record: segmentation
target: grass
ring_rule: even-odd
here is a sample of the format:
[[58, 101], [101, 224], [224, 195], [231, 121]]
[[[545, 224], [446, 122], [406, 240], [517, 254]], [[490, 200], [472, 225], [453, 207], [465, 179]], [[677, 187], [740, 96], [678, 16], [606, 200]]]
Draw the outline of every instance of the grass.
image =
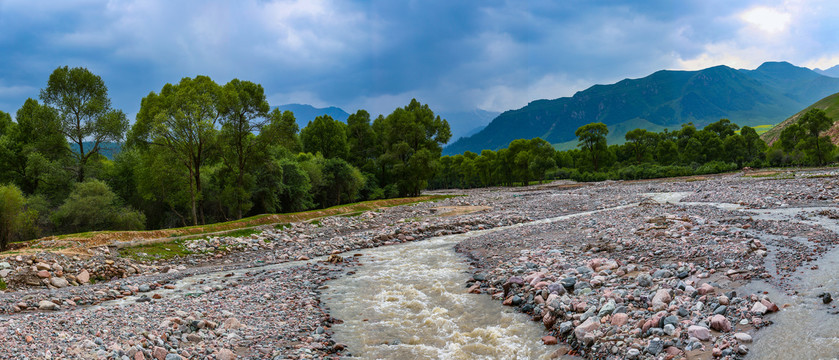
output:
[[292, 227], [292, 225], [288, 223], [282, 223], [274, 225], [274, 228], [279, 230], [283, 230], [283, 229]]
[[123, 249], [120, 252], [120, 256], [127, 257], [137, 261], [167, 260], [177, 257], [181, 257], [193, 254], [193, 252], [188, 250], [184, 245], [185, 240], [175, 240], [175, 241], [163, 243], [156, 243], [136, 246]]
[[388, 207], [410, 205], [430, 201], [438, 201], [460, 195], [428, 195], [418, 197], [375, 200], [346, 204], [328, 208], [294, 213], [274, 214], [264, 214], [233, 221], [211, 224], [168, 229], [143, 231], [98, 231], [55, 236], [34, 240], [30, 243], [34, 245], [41, 240], [76, 240], [87, 246], [99, 246], [112, 243], [116, 241], [127, 241], [161, 239], [184, 236], [208, 234], [240, 229], [269, 224], [285, 224], [315, 219], [328, 216], [342, 215], [379, 209]]

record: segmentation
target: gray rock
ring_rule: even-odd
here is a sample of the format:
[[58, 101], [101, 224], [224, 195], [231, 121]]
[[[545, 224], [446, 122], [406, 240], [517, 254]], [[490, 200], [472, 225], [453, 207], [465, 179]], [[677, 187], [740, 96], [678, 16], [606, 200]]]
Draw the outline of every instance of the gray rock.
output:
[[714, 311], [714, 314], [721, 315], [725, 315], [726, 309], [727, 311], [727, 306], [723, 305], [719, 305]]
[[548, 285], [547, 289], [549, 293], [554, 293], [561, 296], [565, 294], [566, 290], [564, 286], [560, 283], [552, 283]]
[[53, 277], [50, 279], [50, 283], [54, 286], [58, 288], [63, 288], [69, 286], [68, 282], [65, 278], [61, 277]]
[[663, 325], [665, 326], [669, 324], [669, 325], [678, 326], [679, 320], [677, 316], [671, 315], [666, 317], [663, 320]]
[[654, 356], [659, 354], [663, 349], [663, 342], [659, 338], [655, 338], [655, 339], [649, 341], [647, 348], [646, 346], [646, 351]]
[[613, 313], [615, 309], [616, 305], [614, 301], [610, 299], [607, 303], [603, 305], [598, 313], [598, 317], [602, 317], [609, 314]]
[[138, 289], [140, 293], [141, 292], [147, 292], [151, 291], [151, 289], [149, 285], [145, 284], [141, 285], [140, 285]]
[[559, 329], [560, 334], [563, 335], [570, 333], [574, 328], [573, 322], [571, 321], [561, 322]]
[[653, 282], [652, 281], [652, 277], [647, 273], [641, 273], [643, 274], [639, 274], [636, 278], [636, 281], [639, 286], [646, 287], [652, 286]]
[[38, 303], [38, 306], [39, 310], [59, 310], [59, 305], [47, 300], [43, 300]]
[[567, 289], [574, 289], [577, 279], [574, 277], [567, 277], [569, 278], [565, 278], [560, 281], [561, 285]]
[[632, 359], [636, 359], [640, 356], [640, 352], [638, 349], [632, 348], [627, 351], [627, 359], [634, 360]]

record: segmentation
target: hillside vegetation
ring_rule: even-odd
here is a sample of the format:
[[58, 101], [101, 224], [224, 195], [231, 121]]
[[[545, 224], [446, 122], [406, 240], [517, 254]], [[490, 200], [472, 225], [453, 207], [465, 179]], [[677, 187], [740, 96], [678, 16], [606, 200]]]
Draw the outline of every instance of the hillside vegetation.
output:
[[[803, 115], [812, 109], [819, 109], [824, 110], [828, 117], [835, 119], [839, 118], [839, 93], [835, 93], [822, 99], [791, 116], [782, 122], [773, 127], [760, 137], [770, 146], [776, 142], [780, 137], [781, 132], [790, 125], [796, 122]], [[831, 128], [822, 134], [829, 136], [834, 144], [839, 144], [839, 122], [835, 122]]]

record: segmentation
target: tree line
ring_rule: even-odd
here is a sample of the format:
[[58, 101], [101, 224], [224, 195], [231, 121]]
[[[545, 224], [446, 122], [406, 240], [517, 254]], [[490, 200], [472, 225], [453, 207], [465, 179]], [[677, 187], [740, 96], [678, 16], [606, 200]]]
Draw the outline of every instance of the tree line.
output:
[[[356, 201], [418, 195], [432, 178], [443, 146], [451, 138], [449, 123], [416, 99], [389, 114], [372, 118], [366, 110], [358, 110], [344, 123], [326, 115], [315, 118], [300, 130], [292, 112], [271, 109], [261, 84], [235, 79], [222, 85], [205, 76], [188, 77], [145, 96], [132, 126], [122, 111], [112, 107], [105, 81], [85, 68], [63, 67], [56, 68], [36, 100], [29, 97], [13, 116], [0, 110], [0, 249], [12, 241], [29, 239], [53, 234], [99, 230], [138, 230], [194, 225], [231, 220], [264, 213], [291, 212], [327, 207]], [[111, 160], [102, 155], [104, 145], [124, 141], [121, 151]]]
[[539, 138], [513, 140], [508, 147], [497, 151], [484, 150], [479, 154], [468, 151], [463, 154], [440, 157], [438, 171], [431, 182], [431, 188], [465, 188], [520, 185], [552, 179], [571, 179], [579, 181], [630, 180], [718, 173], [748, 167], [823, 165], [837, 160], [837, 152], [829, 137], [819, 135], [832, 127], [833, 121], [822, 109], [812, 109], [799, 118], [796, 122], [782, 131], [779, 140], [769, 148], [753, 128], [746, 126], [741, 127], [727, 119], [722, 119], [699, 130], [690, 122], [676, 131], [655, 132], [642, 129], [635, 129], [625, 133], [625, 144], [607, 144], [608, 127], [602, 123], [592, 123], [577, 128], [578, 145], [576, 149], [558, 152], [546, 141]]
[[[235, 79], [222, 85], [205, 76], [186, 77], [144, 97], [132, 126], [122, 111], [112, 107], [105, 82], [86, 68], [57, 67], [36, 99], [28, 98], [13, 116], [0, 110], [0, 250], [11, 242], [55, 234], [102, 230], [131, 230], [169, 228], [232, 220], [259, 214], [302, 211], [358, 201], [417, 195], [425, 188], [462, 188], [521, 185], [553, 179], [596, 181], [611, 179], [640, 179], [724, 172], [744, 167], [820, 165], [835, 161], [838, 153], [828, 137], [820, 135], [834, 123], [822, 110], [810, 110], [781, 132], [780, 140], [768, 148], [752, 127], [736, 125], [726, 118], [699, 129], [689, 122], [676, 131], [636, 129], [625, 133], [625, 144], [607, 144], [608, 127], [602, 123], [587, 124], [577, 129], [578, 148], [560, 152], [542, 138], [512, 140], [507, 148], [441, 157], [442, 147], [451, 138], [449, 123], [416, 99], [389, 114], [373, 117], [364, 109], [350, 115], [345, 124], [326, 115], [317, 117], [300, 130], [293, 113], [270, 108], [261, 84]], [[118, 141], [122, 149], [111, 161], [102, 154]]]

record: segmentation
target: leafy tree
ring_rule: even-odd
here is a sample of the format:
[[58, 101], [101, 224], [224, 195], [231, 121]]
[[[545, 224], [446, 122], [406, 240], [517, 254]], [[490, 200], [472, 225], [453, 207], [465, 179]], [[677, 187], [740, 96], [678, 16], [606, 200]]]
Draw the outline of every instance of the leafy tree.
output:
[[724, 139], [729, 136], [734, 135], [739, 128], [739, 126], [733, 123], [731, 123], [729, 119], [722, 119], [714, 123], [708, 125], [702, 130], [707, 130], [715, 133], [720, 139]]
[[349, 154], [348, 158], [350, 163], [359, 168], [369, 168], [374, 171], [373, 166], [368, 166], [375, 158], [377, 154], [376, 135], [371, 126], [370, 114], [364, 110], [358, 110], [355, 114], [351, 114], [347, 120], [347, 137], [349, 148]]
[[159, 95], [152, 92], [142, 100], [140, 110], [137, 115], [137, 120], [132, 129], [132, 137], [139, 143], [162, 147], [174, 155], [175, 160], [186, 169], [189, 175], [184, 181], [188, 182], [193, 226], [205, 222], [202, 198], [201, 168], [207, 160], [211, 148], [215, 145], [218, 132], [215, 127], [222, 115], [222, 88], [207, 76], [197, 76], [193, 78], [183, 78], [177, 85], [165, 84]]
[[747, 161], [752, 161], [756, 160], [759, 156], [765, 152], [767, 148], [766, 144], [760, 137], [754, 129], [748, 126], [742, 127], [740, 135], [742, 136], [745, 144], [745, 155]]
[[348, 150], [346, 124], [333, 119], [328, 115], [322, 115], [309, 122], [307, 126], [301, 130], [300, 136], [303, 146], [304, 151], [310, 153], [316, 153], [320, 152], [326, 158], [336, 158], [346, 159]]
[[53, 220], [59, 227], [67, 231], [76, 232], [103, 230], [143, 230], [145, 222], [145, 215], [128, 207], [123, 207], [119, 199], [103, 181], [97, 180], [88, 180], [81, 183], [76, 183], [70, 195], [62, 205], [53, 213]]
[[641, 163], [650, 146], [654, 146], [653, 141], [654, 134], [644, 129], [639, 128], [630, 131], [625, 134], [625, 138], [630, 146], [634, 155], [637, 164]]
[[578, 136], [579, 142], [578, 146], [589, 153], [595, 171], [599, 170], [598, 161], [607, 148], [606, 136], [608, 132], [607, 126], [601, 122], [584, 125], [580, 127], [575, 131], [575, 135]]
[[816, 161], [818, 165], [824, 165], [830, 153], [834, 147], [828, 136], [820, 137], [821, 133], [831, 128], [833, 124], [834, 120], [827, 116], [824, 110], [818, 109], [811, 109], [800, 118], [798, 122], [808, 137], [807, 141], [802, 145], [806, 150]]
[[246, 205], [250, 196], [245, 185], [247, 172], [255, 160], [257, 153], [261, 151], [261, 143], [257, 141], [254, 132], [263, 127], [270, 108], [261, 85], [237, 79], [233, 79], [222, 87], [223, 94], [220, 111], [222, 115], [221, 120], [222, 127], [219, 138], [222, 149], [222, 155], [223, 163], [235, 177], [235, 184], [232, 190], [233, 198], [235, 205], [236, 218], [241, 220], [245, 206], [249, 208], [250, 204]]
[[[442, 145], [450, 140], [451, 134], [448, 122], [435, 114], [428, 106], [420, 103], [413, 98], [409, 105], [396, 109], [386, 117], [380, 116], [373, 123], [372, 128], [378, 139], [381, 149], [376, 161], [380, 184], [395, 182], [400, 195], [417, 196], [434, 172], [429, 170], [435, 169], [442, 150]], [[420, 154], [418, 159], [411, 161], [411, 157]], [[391, 175], [396, 181], [390, 181]], [[420, 153], [424, 149], [429, 151]]]
[[37, 212], [26, 208], [27, 203], [26, 199], [20, 189], [13, 185], [0, 185], [0, 251], [5, 250], [10, 242], [20, 238], [26, 231], [34, 225], [32, 219], [37, 218]]
[[270, 145], [277, 145], [287, 149], [294, 154], [302, 151], [302, 144], [299, 137], [299, 128], [293, 113], [287, 110], [283, 112], [275, 108], [268, 116], [268, 124], [261, 129], [259, 136], [262, 142]]
[[[57, 68], [50, 76], [47, 87], [40, 92], [40, 97], [45, 104], [57, 109], [61, 132], [74, 143], [77, 148], [73, 151], [77, 164], [77, 182], [85, 181], [85, 169], [89, 160], [100, 152], [100, 145], [104, 142], [114, 142], [121, 141], [128, 127], [128, 122], [124, 113], [120, 110], [112, 109], [107, 88], [102, 79], [85, 68], [78, 67], [72, 69], [66, 66]], [[85, 141], [91, 141], [93, 145], [89, 150], [85, 150]]]

